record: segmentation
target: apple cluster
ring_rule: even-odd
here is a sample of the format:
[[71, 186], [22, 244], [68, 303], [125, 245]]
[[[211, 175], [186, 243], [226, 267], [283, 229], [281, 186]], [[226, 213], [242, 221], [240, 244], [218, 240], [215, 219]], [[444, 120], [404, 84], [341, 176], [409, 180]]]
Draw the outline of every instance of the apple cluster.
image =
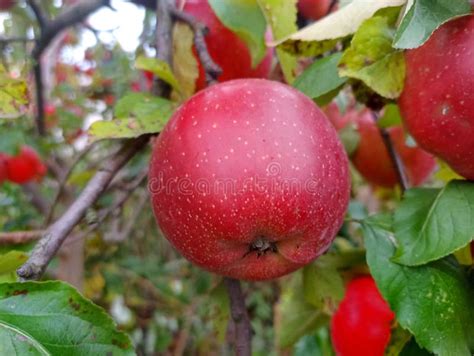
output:
[[2, 183], [6, 180], [19, 184], [24, 184], [34, 180], [41, 179], [46, 173], [47, 169], [34, 149], [28, 146], [22, 146], [18, 154], [14, 156], [10, 156], [0, 152], [0, 183]]

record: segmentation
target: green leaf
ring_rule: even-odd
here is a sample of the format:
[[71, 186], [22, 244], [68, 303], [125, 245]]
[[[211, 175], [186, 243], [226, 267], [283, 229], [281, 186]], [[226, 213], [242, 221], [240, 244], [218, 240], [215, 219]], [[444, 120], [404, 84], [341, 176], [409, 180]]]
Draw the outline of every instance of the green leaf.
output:
[[378, 127], [383, 128], [388, 128], [390, 127], [402, 125], [402, 120], [400, 111], [397, 104], [389, 104], [384, 107], [384, 111], [383, 115], [377, 122]]
[[314, 306], [321, 309], [328, 303], [332, 306], [335, 306], [344, 297], [344, 283], [336, 267], [332, 262], [331, 257], [322, 256], [313, 263], [306, 266], [303, 270], [303, 290], [305, 301]]
[[115, 106], [115, 114], [116, 118], [110, 121], [100, 121], [93, 123], [89, 130], [90, 140], [93, 141], [103, 139], [132, 138], [148, 133], [155, 133], [161, 131], [171, 116], [175, 108], [174, 104], [170, 101], [163, 98], [153, 96], [147, 93], [131, 93], [120, 99]]
[[419, 347], [414, 338], [412, 338], [405, 346], [402, 351], [397, 355], [402, 356], [427, 356], [434, 355], [425, 349]]
[[275, 325], [277, 344], [282, 348], [286, 348], [291, 346], [295, 343], [304, 335], [317, 329], [328, 322], [329, 317], [321, 312], [320, 310], [307, 302], [302, 292], [303, 287], [302, 282], [302, 271], [295, 272], [284, 286], [280, 300], [276, 307]]
[[96, 355], [134, 355], [131, 342], [127, 335], [117, 330], [112, 320], [102, 309], [83, 297], [72, 287], [63, 282], [52, 282], [0, 283], [0, 354], [5, 355]]
[[139, 56], [136, 60], [135, 65], [137, 69], [149, 71], [170, 85], [176, 90], [180, 92], [181, 90], [178, 82], [171, 68], [167, 62], [156, 58], [148, 58], [150, 57]]
[[173, 28], [173, 56], [172, 54], [173, 67], [177, 80], [181, 89], [181, 93], [184, 99], [191, 97], [194, 93], [196, 88], [196, 82], [199, 75], [198, 62], [192, 51], [194, 43], [194, 33], [188, 25], [183, 23], [176, 22]]
[[237, 34], [247, 45], [250, 51], [252, 62], [252, 67], [256, 67], [262, 60], [265, 56], [266, 52], [265, 36], [266, 26], [265, 18], [256, 0], [209, 0], [209, 3], [217, 16], [225, 26]]
[[339, 75], [361, 80], [370, 88], [380, 95], [386, 98], [393, 99], [397, 98], [402, 91], [405, 77], [405, 62], [403, 52], [392, 49], [393, 31], [393, 24], [399, 9], [384, 10], [382, 15], [375, 16], [365, 21], [357, 31], [353, 38], [350, 46], [344, 53], [339, 65], [340, 70]]
[[3, 274], [14, 271], [24, 263], [28, 258], [28, 254], [22, 251], [13, 250], [1, 255], [0, 256], [0, 274]]
[[2, 65], [0, 65], [0, 118], [15, 118], [25, 113], [27, 109], [27, 105], [29, 102], [27, 85], [26, 81], [18, 79], [11, 78]]
[[474, 307], [474, 294], [472, 288], [463, 271], [452, 259], [443, 259], [423, 266], [415, 267], [402, 266], [392, 262], [391, 258], [395, 250], [391, 228], [391, 219], [389, 215], [378, 215], [365, 220], [362, 225], [367, 253], [367, 261], [371, 272], [383, 297], [388, 301], [397, 318], [400, 325], [414, 335], [419, 345], [436, 354], [445, 355], [468, 356], [473, 345], [474, 321], [473, 313]]
[[[257, 0], [258, 3], [264, 14], [268, 24], [271, 26], [272, 31], [275, 41], [289, 35], [297, 30], [296, 20], [297, 18], [297, 8], [296, 6], [297, 0]], [[276, 50], [279, 62], [281, 66], [286, 82], [292, 84], [295, 79], [294, 71], [297, 66], [297, 58], [280, 48], [277, 48]]]
[[413, 4], [402, 20], [394, 38], [394, 48], [406, 49], [415, 48], [426, 42], [433, 32], [444, 23], [456, 17], [469, 14], [472, 9], [468, 0], [415, 0]]
[[377, 11], [384, 8], [402, 6], [407, 0], [379, 0], [375, 1], [359, 0], [353, 0], [351, 3], [330, 14], [322, 19], [294, 33], [279, 40], [274, 43], [290, 53], [308, 56], [315, 56], [323, 53], [333, 48], [339, 41], [356, 32], [364, 20], [371, 18]]
[[452, 181], [442, 189], [412, 189], [406, 192], [404, 199], [394, 214], [394, 226], [395, 236], [399, 245], [393, 261], [406, 265], [421, 265], [448, 255], [468, 244], [474, 238], [474, 184], [466, 181]]
[[336, 53], [314, 62], [297, 78], [293, 84], [293, 86], [311, 98], [315, 99], [336, 89], [341, 87], [348, 79], [339, 77], [337, 66], [342, 56], [342, 53]]

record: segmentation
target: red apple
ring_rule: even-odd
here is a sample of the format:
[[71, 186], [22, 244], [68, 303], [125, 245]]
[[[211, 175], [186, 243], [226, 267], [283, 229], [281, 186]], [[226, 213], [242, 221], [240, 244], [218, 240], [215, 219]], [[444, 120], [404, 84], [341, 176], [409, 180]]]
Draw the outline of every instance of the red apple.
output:
[[13, 7], [15, 5], [16, 1], [17, 0], [0, 0], [0, 11], [6, 11]]
[[[184, 11], [190, 14], [207, 26], [210, 32], [206, 35], [206, 42], [210, 55], [217, 64], [221, 67], [223, 71], [218, 80], [222, 82], [233, 79], [246, 78], [268, 78], [271, 69], [272, 55], [272, 50], [268, 48], [265, 58], [260, 62], [256, 68], [252, 68], [251, 61], [251, 56], [246, 44], [234, 33], [223, 25], [211, 8], [207, 0], [187, 0], [184, 7]], [[206, 86], [205, 75], [202, 65], [199, 65], [199, 77], [196, 83], [197, 90], [201, 90]]]
[[306, 18], [306, 19], [317, 20], [327, 15], [329, 11], [331, 4], [332, 0], [298, 0], [298, 9], [302, 16]]
[[[396, 185], [398, 181], [397, 174], [378, 128], [374, 121], [370, 111], [366, 109], [359, 111], [355, 109], [349, 109], [345, 115], [340, 115], [335, 109], [330, 107], [326, 111], [334, 126], [339, 130], [349, 124], [354, 124], [360, 136], [360, 141], [356, 150], [351, 158], [356, 168], [367, 181], [373, 184], [384, 187], [392, 187]], [[433, 156], [418, 147], [411, 147], [406, 144], [406, 137], [402, 126], [395, 126], [387, 129], [395, 149], [402, 161], [408, 180], [412, 186], [417, 186], [425, 182], [434, 170], [436, 166], [436, 162]]]
[[7, 179], [15, 183], [23, 184], [35, 179], [39, 179], [46, 174], [46, 166], [42, 163], [40, 158], [34, 149], [28, 146], [22, 146], [19, 153], [15, 156], [10, 157], [7, 163]]
[[342, 223], [349, 199], [350, 183], [347, 157], [334, 129], [313, 101], [294, 89], [281, 83], [259, 79], [242, 79], [215, 85], [196, 94], [176, 111], [155, 144], [150, 165], [149, 185], [155, 215], [165, 237], [187, 258], [199, 266], [215, 273], [246, 280], [264, 280], [278, 277], [304, 266], [327, 250]]
[[458, 173], [468, 179], [474, 180], [474, 102], [472, 95], [474, 88], [474, 14], [450, 21], [439, 28], [423, 46], [406, 52], [406, 63], [407, 69], [405, 86], [399, 102], [403, 118], [408, 130], [421, 147], [443, 159]]
[[346, 293], [331, 321], [331, 338], [337, 355], [344, 356], [383, 356], [385, 349], [389, 342], [391, 334], [391, 325], [394, 315], [386, 301], [382, 298], [372, 277], [368, 276], [363, 276], [355, 279], [350, 282], [347, 287]]
[[0, 184], [4, 182], [7, 178], [7, 164], [9, 157], [9, 156], [5, 154], [0, 152]]

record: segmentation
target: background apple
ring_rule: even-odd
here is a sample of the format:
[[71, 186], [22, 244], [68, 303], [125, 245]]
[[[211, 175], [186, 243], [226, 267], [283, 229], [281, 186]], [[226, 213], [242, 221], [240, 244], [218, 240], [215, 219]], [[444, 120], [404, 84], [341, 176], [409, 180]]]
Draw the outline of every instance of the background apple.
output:
[[[268, 78], [271, 69], [273, 49], [267, 49], [266, 55], [256, 68], [252, 68], [250, 54], [246, 44], [234, 33], [223, 25], [214, 12], [206, 0], [187, 0], [183, 10], [192, 15], [208, 27], [209, 32], [206, 36], [206, 42], [210, 55], [223, 71], [217, 81], [222, 82], [233, 79], [244, 78]], [[196, 83], [197, 91], [206, 87], [205, 76], [203, 68], [199, 64], [199, 76]]]
[[0, 11], [4, 11], [8, 10], [14, 6], [16, 2], [16, 0], [0, 0]]
[[372, 277], [368, 276], [362, 276], [354, 279], [348, 284], [345, 295], [331, 321], [331, 336], [333, 344], [337, 354], [343, 356], [359, 356], [364, 355], [379, 356], [383, 356], [385, 349], [389, 342], [391, 333], [391, 323], [395, 316], [387, 303], [380, 294]]
[[[349, 109], [345, 115], [340, 115], [339, 110], [334, 108], [333, 103], [326, 111], [334, 126], [339, 130], [350, 124], [354, 124], [360, 135], [360, 141], [356, 150], [351, 158], [356, 168], [367, 181], [378, 186], [388, 187], [392, 187], [396, 185], [398, 181], [397, 175], [390, 157], [378, 128], [374, 121], [370, 110], [364, 109], [359, 111], [355, 109]], [[402, 126], [395, 126], [387, 129], [394, 146], [402, 161], [408, 180], [413, 187], [422, 184], [431, 174], [436, 166], [436, 162], [433, 156], [418, 147], [411, 147], [406, 144], [406, 136]]]
[[473, 53], [474, 33], [474, 15], [469, 15], [449, 22], [441, 26], [424, 45], [416, 49], [407, 51], [406, 56], [407, 73], [404, 90], [399, 101], [402, 114], [405, 123], [409, 131], [421, 147], [445, 160], [456, 172], [470, 180], [474, 180], [474, 101], [471, 96], [474, 91], [474, 57]]
[[347, 157], [334, 129], [322, 113], [309, 98], [288, 86], [277, 82], [255, 79], [242, 79], [216, 85], [195, 95], [178, 110], [160, 135], [154, 148], [150, 167], [149, 184], [155, 216], [165, 236], [188, 259], [207, 270], [240, 279], [259, 280], [275, 278], [290, 272], [308, 263], [327, 250], [342, 223], [349, 199], [350, 183]]
[[317, 20], [323, 17], [328, 14], [331, 4], [332, 0], [298, 0], [298, 9], [302, 16], [306, 18], [306, 19]]
[[39, 156], [34, 149], [28, 146], [22, 146], [18, 154], [9, 158], [7, 162], [7, 179], [18, 184], [23, 184], [33, 180], [40, 178], [46, 174], [46, 168]]

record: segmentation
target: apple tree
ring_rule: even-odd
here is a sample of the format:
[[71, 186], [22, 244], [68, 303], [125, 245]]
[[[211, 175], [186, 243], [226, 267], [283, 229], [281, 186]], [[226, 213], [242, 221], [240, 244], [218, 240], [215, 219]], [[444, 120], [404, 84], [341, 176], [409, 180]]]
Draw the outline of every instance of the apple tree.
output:
[[474, 349], [474, 107], [474, 18], [471, 0], [71, 0], [0, 0], [0, 355], [342, 355], [473, 355]]

